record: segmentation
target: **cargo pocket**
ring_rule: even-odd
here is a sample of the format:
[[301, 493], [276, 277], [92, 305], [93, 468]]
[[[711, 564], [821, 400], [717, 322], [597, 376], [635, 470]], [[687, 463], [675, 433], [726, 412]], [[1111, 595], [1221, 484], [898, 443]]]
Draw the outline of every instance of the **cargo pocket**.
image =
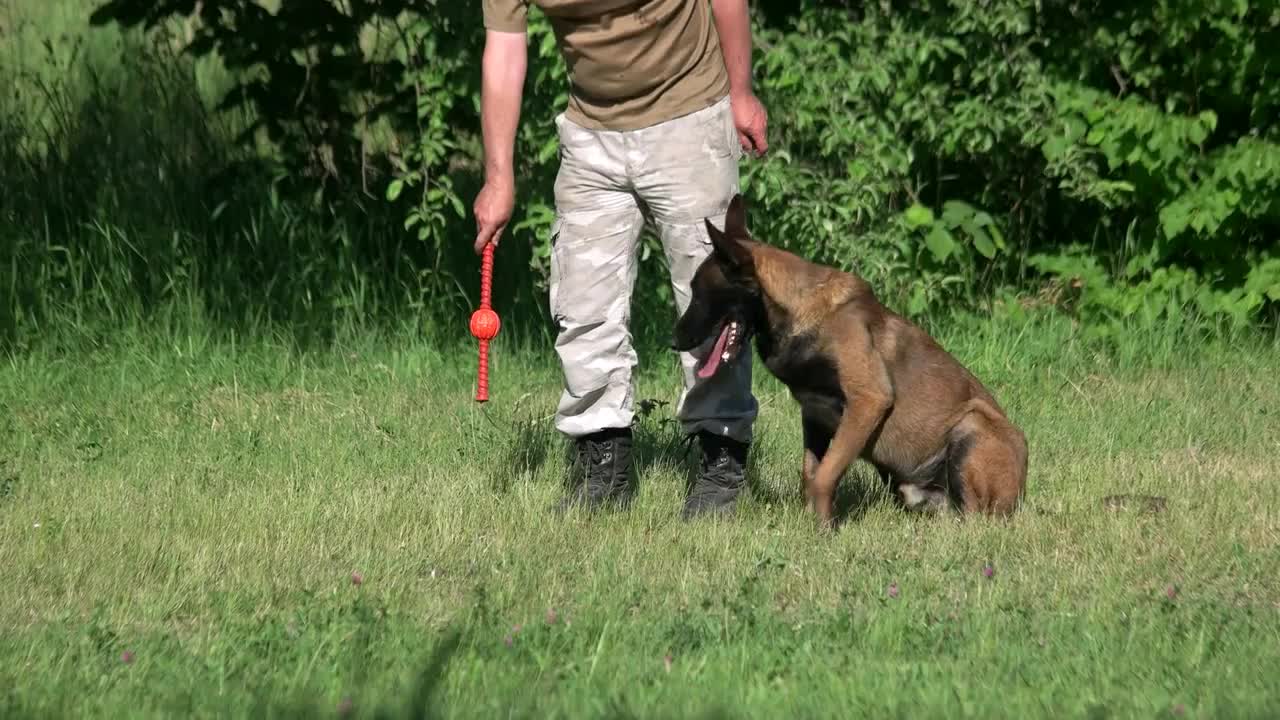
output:
[[627, 327], [629, 320], [629, 287], [627, 243], [611, 242], [609, 236], [599, 237], [584, 228], [558, 219], [552, 246], [551, 310], [559, 329], [555, 345], [562, 364], [566, 392], [575, 399], [594, 395], [608, 385], [614, 371], [628, 368], [630, 352]]
[[739, 142], [731, 105], [727, 100], [722, 103], [712, 107], [706, 115], [704, 129], [717, 159], [737, 160], [741, 159], [743, 151]]

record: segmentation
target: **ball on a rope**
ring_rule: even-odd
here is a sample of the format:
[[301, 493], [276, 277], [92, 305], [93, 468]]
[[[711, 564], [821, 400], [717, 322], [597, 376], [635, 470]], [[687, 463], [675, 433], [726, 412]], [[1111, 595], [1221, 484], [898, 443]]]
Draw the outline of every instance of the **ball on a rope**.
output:
[[500, 328], [500, 320], [498, 314], [490, 308], [480, 308], [473, 313], [470, 320], [470, 333], [479, 340], [491, 340], [498, 335]]

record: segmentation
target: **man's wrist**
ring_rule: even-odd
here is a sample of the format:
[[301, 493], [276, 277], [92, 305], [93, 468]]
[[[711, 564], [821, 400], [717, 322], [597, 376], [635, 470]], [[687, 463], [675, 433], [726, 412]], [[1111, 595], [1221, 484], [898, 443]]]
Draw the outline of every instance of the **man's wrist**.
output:
[[485, 183], [489, 185], [500, 185], [510, 187], [514, 187], [514, 174], [513, 169], [509, 166], [486, 166], [485, 171]]

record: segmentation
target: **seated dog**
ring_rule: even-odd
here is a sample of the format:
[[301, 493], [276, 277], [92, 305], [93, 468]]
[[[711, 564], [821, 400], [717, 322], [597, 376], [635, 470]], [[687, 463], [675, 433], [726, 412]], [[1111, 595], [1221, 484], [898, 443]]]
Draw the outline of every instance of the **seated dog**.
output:
[[917, 326], [881, 305], [864, 279], [804, 259], [753, 239], [747, 231], [741, 195], [732, 199], [723, 232], [705, 221], [715, 249], [694, 274], [691, 303], [676, 324], [673, 348], [699, 357], [698, 375], [709, 377], [743, 351], [753, 337], [765, 367], [787, 387], [801, 407], [804, 449], [801, 477], [809, 506], [824, 526], [831, 525], [836, 487], [850, 464], [860, 457], [872, 463], [906, 508], [924, 511], [951, 508], [1008, 516], [1017, 508], [1025, 488], [1028, 452], [1025, 439], [981, 382]]

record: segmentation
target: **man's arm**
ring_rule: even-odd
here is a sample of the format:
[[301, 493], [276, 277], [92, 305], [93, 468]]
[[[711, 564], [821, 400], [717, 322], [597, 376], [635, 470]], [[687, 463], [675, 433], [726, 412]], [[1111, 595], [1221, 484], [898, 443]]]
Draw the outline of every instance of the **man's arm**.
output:
[[521, 111], [522, 95], [527, 65], [526, 33], [487, 31], [482, 63], [481, 115], [485, 161], [486, 180], [509, 178], [513, 173], [514, 144]]
[[752, 67], [752, 42], [749, 13], [747, 0], [711, 0], [713, 14], [721, 48], [729, 78], [731, 95], [742, 96], [753, 94]]
[[521, 110], [523, 86], [527, 67], [527, 38], [525, 32], [503, 32], [488, 30], [482, 61], [481, 117], [484, 154], [485, 184], [476, 200], [474, 208], [477, 223], [476, 252], [481, 252], [490, 241], [497, 242], [510, 219], [514, 209], [514, 146]]
[[713, 16], [730, 84], [730, 95], [734, 118], [741, 143], [745, 149], [761, 154], [767, 150], [767, 114], [763, 106], [754, 95], [752, 75], [752, 43], [749, 12], [747, 0], [711, 0]]

